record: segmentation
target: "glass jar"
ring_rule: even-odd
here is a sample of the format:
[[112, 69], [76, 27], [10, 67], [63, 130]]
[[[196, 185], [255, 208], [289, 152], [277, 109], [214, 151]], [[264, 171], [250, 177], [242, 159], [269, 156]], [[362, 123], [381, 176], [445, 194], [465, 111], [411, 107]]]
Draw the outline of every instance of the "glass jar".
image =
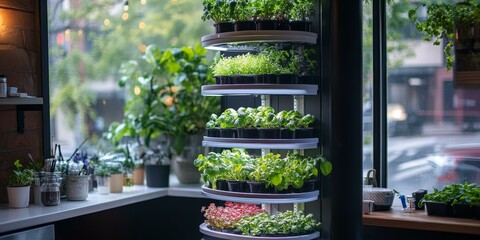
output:
[[60, 173], [55, 173], [47, 172], [43, 178], [43, 182], [41, 188], [41, 201], [43, 205], [48, 206], [55, 206], [59, 204], [60, 202], [60, 184], [61, 180]]

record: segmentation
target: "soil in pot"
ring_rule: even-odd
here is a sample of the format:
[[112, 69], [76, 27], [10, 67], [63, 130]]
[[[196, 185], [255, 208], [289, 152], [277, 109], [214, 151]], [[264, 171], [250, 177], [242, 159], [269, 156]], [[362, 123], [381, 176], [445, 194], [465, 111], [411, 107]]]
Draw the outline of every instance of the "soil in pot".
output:
[[258, 128], [259, 132], [259, 138], [264, 139], [280, 139], [280, 129], [278, 128]]
[[234, 24], [234, 30], [237, 31], [243, 31], [252, 30], [256, 30], [256, 26], [254, 21], [236, 21]]
[[218, 190], [227, 191], [229, 190], [227, 181], [225, 180], [217, 180], [216, 183], [216, 189]]
[[267, 191], [265, 183], [261, 182], [247, 181], [248, 188], [250, 193], [266, 193]]
[[310, 32], [311, 30], [311, 26], [312, 22], [308, 21], [290, 21], [289, 26], [291, 31], [301, 31]]
[[216, 31], [216, 33], [231, 32], [235, 31], [234, 30], [234, 26], [232, 22], [226, 22], [222, 23], [216, 23], [214, 24]]
[[145, 165], [146, 183], [147, 187], [169, 187], [169, 183], [170, 165]]
[[452, 217], [465, 218], [473, 218], [474, 214], [474, 212], [472, 206], [464, 204], [454, 204], [453, 207]]
[[437, 216], [442, 216], [447, 217], [452, 215], [452, 212], [451, 205], [443, 203], [437, 202], [425, 201], [426, 206], [428, 215]]
[[241, 181], [227, 180], [228, 188], [229, 191], [234, 192], [244, 192], [244, 188], [245, 182], [243, 181]]
[[310, 128], [299, 128], [295, 130], [295, 137], [296, 139], [307, 138], [312, 138], [314, 134], [314, 129], [309, 127]]
[[275, 30], [275, 20], [258, 20], [260, 21], [256, 21], [256, 29], [259, 30]]
[[305, 181], [302, 187], [302, 192], [311, 192], [317, 190], [318, 190], [318, 180], [316, 179], [313, 179]]
[[257, 138], [259, 137], [259, 133], [258, 129], [254, 128], [239, 128], [238, 131], [238, 138]]
[[225, 138], [236, 138], [237, 136], [237, 129], [232, 129], [228, 128], [230, 129], [219, 129], [220, 137]]

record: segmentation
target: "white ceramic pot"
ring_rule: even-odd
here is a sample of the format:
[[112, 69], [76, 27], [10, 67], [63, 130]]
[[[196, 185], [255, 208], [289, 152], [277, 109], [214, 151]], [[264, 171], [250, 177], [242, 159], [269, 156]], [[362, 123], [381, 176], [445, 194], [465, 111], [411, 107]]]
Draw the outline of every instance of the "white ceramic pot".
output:
[[8, 196], [9, 202], [9, 206], [12, 208], [25, 208], [29, 206], [30, 194], [30, 186], [27, 186], [23, 187], [7, 187]]

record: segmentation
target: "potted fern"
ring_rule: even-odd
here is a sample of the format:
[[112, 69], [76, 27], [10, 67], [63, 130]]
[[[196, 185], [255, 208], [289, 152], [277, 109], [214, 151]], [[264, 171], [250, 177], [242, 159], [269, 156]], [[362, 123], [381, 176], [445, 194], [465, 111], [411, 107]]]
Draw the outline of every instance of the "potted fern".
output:
[[35, 176], [32, 169], [21, 168], [23, 167], [19, 160], [16, 160], [14, 163], [15, 168], [9, 178], [7, 188], [9, 203], [10, 208], [23, 208], [28, 207], [29, 203], [30, 195], [30, 186]]

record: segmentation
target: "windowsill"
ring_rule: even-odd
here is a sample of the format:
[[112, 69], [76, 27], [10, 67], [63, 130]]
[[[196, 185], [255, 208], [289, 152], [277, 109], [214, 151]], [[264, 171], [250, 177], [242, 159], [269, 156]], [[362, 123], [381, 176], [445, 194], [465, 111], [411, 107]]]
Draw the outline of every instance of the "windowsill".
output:
[[447, 232], [480, 235], [480, 220], [457, 218], [451, 218], [430, 216], [426, 215], [426, 211], [418, 210], [412, 213], [404, 213], [399, 207], [394, 207], [389, 211], [383, 211], [373, 212], [370, 214], [363, 214], [363, 224], [365, 225], [382, 227], [397, 228], [423, 230], [430, 231]]
[[32, 204], [27, 208], [16, 209], [9, 208], [7, 204], [0, 204], [0, 234], [6, 232], [62, 220], [119, 207], [140, 202], [162, 197], [172, 196], [177, 197], [181, 197], [204, 198], [201, 194], [201, 184], [196, 184], [184, 185], [179, 183], [175, 175], [170, 175], [170, 188], [149, 188], [145, 186], [136, 185], [132, 187], [124, 187], [124, 193], [112, 193], [105, 195], [101, 195], [96, 192], [89, 193], [87, 200], [83, 201], [69, 201], [62, 199], [60, 205], [48, 207]]

